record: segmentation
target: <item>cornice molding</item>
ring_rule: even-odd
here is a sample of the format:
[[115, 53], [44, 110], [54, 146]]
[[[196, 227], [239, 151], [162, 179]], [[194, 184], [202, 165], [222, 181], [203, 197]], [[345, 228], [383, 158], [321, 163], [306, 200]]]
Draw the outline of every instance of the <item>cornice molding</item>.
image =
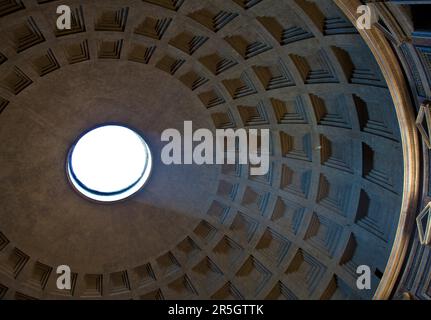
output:
[[[396, 235], [388, 262], [382, 279], [374, 296], [374, 300], [379, 300], [390, 299], [394, 290], [398, 279], [401, 274], [403, 264], [408, 252], [408, 247], [412, 231], [415, 225], [415, 219], [420, 189], [418, 181], [420, 180], [420, 144], [415, 125], [415, 116], [413, 107], [409, 95], [407, 83], [396, 55], [382, 32], [375, 25], [369, 30], [358, 30], [372, 52], [381, 69], [391, 94], [396, 111], [401, 132], [401, 136], [403, 149], [404, 167], [403, 198]], [[334, 0], [335, 3], [356, 26], [357, 14], [357, 7], [363, 4], [357, 0]]]

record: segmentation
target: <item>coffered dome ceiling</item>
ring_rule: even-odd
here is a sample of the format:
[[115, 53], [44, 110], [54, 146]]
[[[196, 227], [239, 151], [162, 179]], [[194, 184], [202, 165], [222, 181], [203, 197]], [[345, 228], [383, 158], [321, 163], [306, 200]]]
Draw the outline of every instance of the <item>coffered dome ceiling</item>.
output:
[[[341, 299], [371, 299], [376, 291], [390, 256], [405, 198], [405, 149], [393, 98], [380, 68], [367, 44], [334, 1], [226, 0], [209, 1], [187, 0], [20, 1], [10, 0], [0, 3], [0, 147], [0, 297], [10, 298], [191, 299]], [[111, 122], [127, 124], [142, 133], [155, 155], [153, 173], [145, 188], [126, 202], [107, 205], [93, 203], [79, 196], [66, 179], [65, 160], [70, 146], [82, 132], [96, 125]], [[196, 165], [166, 166], [160, 160], [161, 132], [168, 128], [182, 129], [185, 120], [192, 120], [194, 128], [270, 128], [271, 162], [269, 174], [261, 177], [250, 176], [247, 165], [201, 166]], [[69, 4], [74, 12], [72, 30], [59, 31], [55, 27], [56, 9], [59, 4]], [[60, 292], [56, 287], [56, 267], [69, 264], [73, 272], [72, 291]], [[356, 286], [356, 267], [369, 264], [373, 272], [372, 291], [359, 291]]]

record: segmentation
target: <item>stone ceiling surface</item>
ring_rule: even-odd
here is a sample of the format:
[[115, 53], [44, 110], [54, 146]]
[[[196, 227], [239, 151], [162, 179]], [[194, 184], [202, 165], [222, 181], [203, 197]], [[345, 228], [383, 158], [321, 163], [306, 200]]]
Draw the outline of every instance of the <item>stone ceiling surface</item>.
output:
[[[228, 0], [207, 1], [189, 0], [62, 1], [73, 8], [75, 22], [71, 31], [61, 32], [55, 29], [56, 9], [61, 1], [11, 0], [0, 5], [0, 111], [0, 186], [0, 283], [4, 296], [9, 298], [228, 299], [287, 299], [372, 298], [387, 263], [398, 222], [403, 190], [403, 152], [397, 118], [389, 90], [373, 56], [358, 32], [332, 1]], [[156, 164], [151, 179], [142, 191], [128, 201], [112, 205], [102, 205], [89, 202], [77, 195], [68, 183], [64, 168], [67, 150], [79, 134], [88, 128], [106, 122], [118, 122], [133, 126], [146, 137], [155, 155]], [[266, 177], [251, 177], [247, 166], [164, 166], [160, 160], [160, 133], [167, 128], [181, 128], [185, 120], [192, 120], [196, 128], [268, 128], [271, 132], [271, 167]], [[59, 292], [55, 286], [57, 265], [69, 264], [75, 274], [71, 292]], [[356, 289], [356, 268], [367, 264], [373, 269], [373, 290], [366, 292]]]

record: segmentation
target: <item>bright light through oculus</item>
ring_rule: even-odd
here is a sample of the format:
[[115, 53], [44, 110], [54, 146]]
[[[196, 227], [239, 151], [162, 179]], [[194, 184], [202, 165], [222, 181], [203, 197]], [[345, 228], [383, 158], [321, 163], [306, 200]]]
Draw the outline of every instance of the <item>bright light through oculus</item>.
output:
[[116, 125], [105, 125], [92, 130], [83, 135], [72, 148], [69, 154], [67, 168], [68, 174], [71, 181], [77, 190], [87, 197], [97, 201], [108, 202], [118, 201], [128, 197], [140, 190], [147, 180], [150, 174], [152, 165], [151, 153], [146, 143], [140, 135], [128, 128]]

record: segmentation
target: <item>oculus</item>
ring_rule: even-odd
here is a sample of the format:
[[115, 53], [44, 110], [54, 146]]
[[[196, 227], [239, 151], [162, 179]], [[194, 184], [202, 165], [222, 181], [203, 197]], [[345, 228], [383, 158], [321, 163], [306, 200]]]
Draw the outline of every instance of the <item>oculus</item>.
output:
[[152, 167], [152, 158], [150, 150], [144, 139], [135, 131], [127, 127], [119, 125], [102, 125], [87, 131], [79, 137], [70, 149], [67, 159], [67, 175], [74, 188], [81, 194], [87, 198], [99, 202], [114, 202], [126, 199], [140, 190], [149, 178]]

